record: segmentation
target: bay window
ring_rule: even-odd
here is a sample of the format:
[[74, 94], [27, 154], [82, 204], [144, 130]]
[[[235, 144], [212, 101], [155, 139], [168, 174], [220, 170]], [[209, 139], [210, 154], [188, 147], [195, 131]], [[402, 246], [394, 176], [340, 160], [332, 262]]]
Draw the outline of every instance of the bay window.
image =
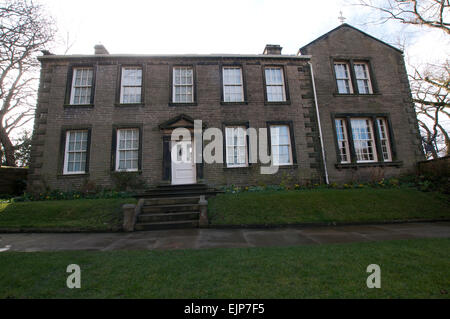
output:
[[373, 114], [358, 116], [343, 114], [338, 114], [334, 120], [334, 124], [336, 136], [336, 146], [338, 161], [343, 164], [354, 163], [367, 163], [392, 162], [393, 158], [392, 142], [389, 127], [389, 122], [387, 117]]
[[375, 149], [375, 144], [372, 124], [370, 119], [351, 119], [351, 124], [353, 140], [354, 146], [357, 162], [375, 162], [377, 159], [377, 155]]

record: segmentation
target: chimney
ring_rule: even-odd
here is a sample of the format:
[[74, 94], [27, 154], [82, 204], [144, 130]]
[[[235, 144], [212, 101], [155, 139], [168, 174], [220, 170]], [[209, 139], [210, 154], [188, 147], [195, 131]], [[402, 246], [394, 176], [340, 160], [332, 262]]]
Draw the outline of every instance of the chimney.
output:
[[264, 50], [263, 54], [266, 55], [281, 55], [282, 47], [280, 45], [268, 44], [267, 44]]
[[42, 52], [44, 56], [53, 55], [55, 55], [48, 50], [41, 50], [41, 52]]
[[98, 44], [94, 46], [95, 51], [95, 55], [109, 54], [109, 53], [105, 47], [102, 44]]

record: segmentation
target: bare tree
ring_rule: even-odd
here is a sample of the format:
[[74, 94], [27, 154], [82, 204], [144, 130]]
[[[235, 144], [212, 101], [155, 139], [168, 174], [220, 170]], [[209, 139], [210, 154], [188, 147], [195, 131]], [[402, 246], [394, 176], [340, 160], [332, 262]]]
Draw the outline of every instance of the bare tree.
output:
[[[441, 154], [450, 154], [450, 146], [449, 132], [443, 123], [450, 118], [449, 103], [449, 84], [450, 78], [449, 61], [447, 60], [440, 65], [427, 64], [425, 67], [411, 66], [411, 73], [409, 77], [419, 125], [427, 157], [437, 158]], [[372, 9], [381, 15], [371, 23], [385, 23], [389, 21], [396, 21], [408, 25], [422, 26], [443, 31], [446, 35], [450, 35], [450, 0], [355, 0], [357, 5]]]
[[[418, 118], [419, 125], [423, 133], [426, 153], [430, 153], [432, 158], [437, 158], [439, 153], [444, 152], [447, 156], [450, 151], [448, 147], [450, 144], [450, 138], [448, 132], [442, 123], [445, 120], [450, 120], [450, 66], [448, 60], [444, 65], [440, 66], [436, 65], [428, 65], [428, 68], [421, 72], [418, 68], [414, 68], [414, 72], [410, 77], [411, 88]], [[445, 145], [443, 149], [438, 146], [441, 144]], [[439, 139], [443, 142], [438, 143]]]
[[377, 21], [383, 23], [392, 20], [398, 21], [404, 24], [415, 25], [421, 25], [442, 30], [443, 31], [450, 35], [450, 0], [359, 0], [358, 5], [376, 10], [381, 13], [381, 17]]
[[15, 148], [11, 140], [11, 132], [25, 124], [32, 119], [36, 102], [37, 72], [39, 65], [35, 55], [53, 41], [56, 32], [53, 20], [47, 15], [43, 6], [30, 0], [2, 0], [0, 4], [0, 102], [0, 144], [3, 149], [5, 161], [8, 166], [16, 166], [15, 155]]

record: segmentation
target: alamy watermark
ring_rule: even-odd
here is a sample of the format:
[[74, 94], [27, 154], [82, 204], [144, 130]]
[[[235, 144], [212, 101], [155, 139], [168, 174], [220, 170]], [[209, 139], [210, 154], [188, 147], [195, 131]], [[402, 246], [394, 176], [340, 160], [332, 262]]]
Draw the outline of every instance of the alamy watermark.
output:
[[367, 287], [371, 289], [374, 288], [381, 288], [381, 269], [379, 265], [375, 264], [372, 264], [367, 267], [366, 272], [372, 274], [368, 276], [368, 277], [366, 281]]
[[[288, 157], [292, 164], [291, 144], [290, 137], [285, 135], [280, 134], [280, 127], [272, 127], [271, 136], [268, 136], [268, 128], [252, 128], [236, 127], [237, 133], [230, 138], [234, 139], [233, 147], [237, 145], [241, 147], [249, 145], [245, 150], [245, 164], [261, 164], [260, 170], [261, 174], [277, 174], [280, 165], [281, 149]], [[223, 131], [218, 128], [208, 128], [203, 130], [201, 120], [194, 120], [194, 138], [192, 142], [191, 130], [184, 128], [177, 128], [172, 131], [171, 140], [178, 142], [172, 144], [171, 154], [172, 162], [179, 164], [188, 162], [212, 164], [216, 163], [221, 164], [225, 163], [223, 153], [229, 145], [224, 145]], [[282, 145], [276, 154], [272, 154], [269, 150], [268, 145], [268, 137], [272, 145]], [[203, 147], [205, 141], [210, 141]], [[238, 148], [237, 146], [233, 151]]]
[[81, 269], [79, 265], [75, 264], [71, 264], [67, 266], [66, 271], [68, 273], [72, 273], [67, 277], [66, 284], [69, 289], [77, 288], [81, 288]]

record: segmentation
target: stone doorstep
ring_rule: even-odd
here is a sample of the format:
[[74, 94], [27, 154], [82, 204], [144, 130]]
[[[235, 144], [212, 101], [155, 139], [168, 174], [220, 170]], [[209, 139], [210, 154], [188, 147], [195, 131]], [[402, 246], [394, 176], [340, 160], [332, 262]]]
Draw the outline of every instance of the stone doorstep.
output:
[[182, 220], [180, 221], [168, 221], [149, 223], [137, 223], [135, 226], [135, 230], [139, 230], [143, 231], [148, 230], [171, 229], [180, 228], [198, 228], [198, 220]]
[[199, 214], [201, 214], [197, 211], [190, 211], [186, 212], [166, 213], [151, 214], [145, 213], [138, 214], [137, 218], [138, 224], [141, 223], [152, 222], [167, 221], [190, 220], [198, 220], [199, 218]]

